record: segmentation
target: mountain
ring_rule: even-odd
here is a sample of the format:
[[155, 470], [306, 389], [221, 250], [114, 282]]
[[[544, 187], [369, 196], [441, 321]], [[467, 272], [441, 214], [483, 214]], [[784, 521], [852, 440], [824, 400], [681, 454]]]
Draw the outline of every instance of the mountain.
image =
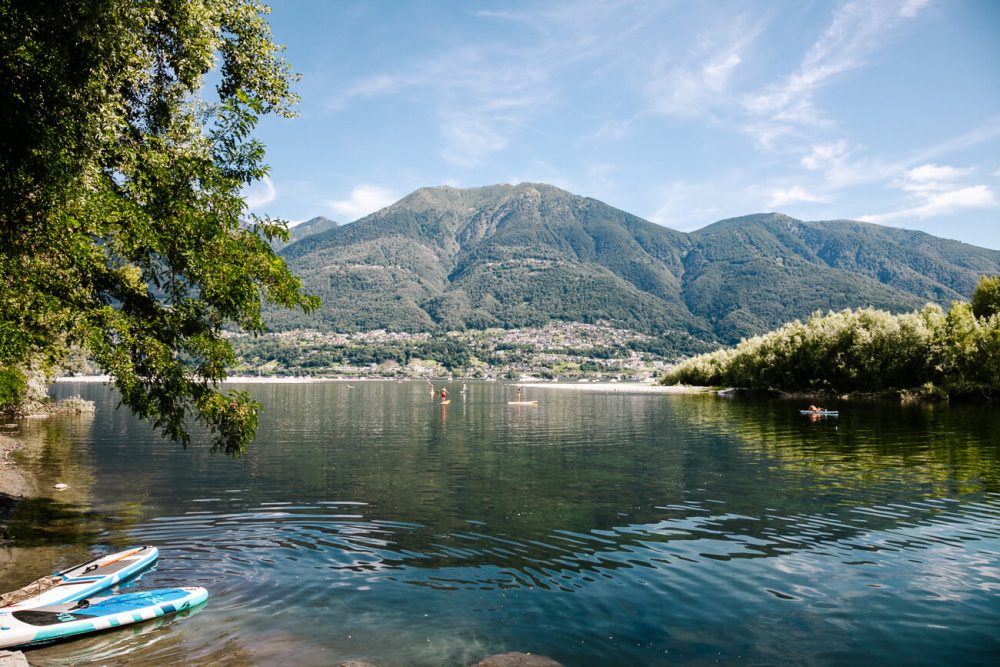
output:
[[721, 339], [731, 343], [746, 335], [767, 331], [784, 322], [817, 310], [833, 310], [867, 305], [896, 312], [915, 309], [932, 302], [947, 306], [951, 301], [968, 298], [981, 275], [1000, 271], [1000, 253], [919, 232], [852, 221], [803, 222], [780, 214], [759, 214], [717, 222], [691, 234], [693, 249], [685, 258], [684, 292], [691, 311], [708, 319]]
[[443, 187], [421, 189], [386, 208], [353, 223], [310, 234], [281, 250], [293, 271], [302, 278], [306, 289], [324, 299], [321, 311], [308, 315], [275, 312], [270, 319], [275, 328], [306, 327], [347, 331], [383, 328], [411, 331], [470, 328], [539, 326], [551, 320], [590, 322], [606, 320], [624, 328], [665, 336], [685, 351], [762, 332], [791, 319], [822, 310], [871, 305], [897, 312], [968, 297], [981, 274], [1000, 273], [1000, 253], [911, 231], [849, 221], [804, 222], [778, 214], [762, 214], [720, 221], [689, 235], [662, 227], [593, 199], [577, 196], [549, 185], [528, 183], [467, 189]]
[[338, 226], [337, 222], [322, 216], [318, 216], [289, 228], [290, 236], [288, 242], [283, 242], [279, 240], [273, 240], [270, 245], [276, 252], [299, 240], [311, 235], [321, 233]]

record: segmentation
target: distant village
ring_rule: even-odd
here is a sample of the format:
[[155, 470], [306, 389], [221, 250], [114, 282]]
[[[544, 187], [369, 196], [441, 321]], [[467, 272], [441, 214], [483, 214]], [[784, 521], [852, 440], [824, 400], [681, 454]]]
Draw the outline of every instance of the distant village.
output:
[[255, 338], [244, 334], [229, 337], [240, 361], [231, 374], [268, 377], [279, 376], [350, 377], [426, 379], [449, 377], [489, 380], [548, 380], [651, 381], [672, 365], [674, 355], [664, 356], [662, 339], [614, 327], [607, 323], [571, 323], [554, 323], [538, 328], [452, 332], [439, 334], [390, 332], [383, 330], [345, 334], [299, 330], [267, 334]]

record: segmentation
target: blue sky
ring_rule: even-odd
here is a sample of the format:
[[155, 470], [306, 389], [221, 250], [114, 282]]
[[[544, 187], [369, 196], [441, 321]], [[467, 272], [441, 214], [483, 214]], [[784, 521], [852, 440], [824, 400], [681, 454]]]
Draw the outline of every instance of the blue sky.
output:
[[258, 135], [267, 146], [271, 176], [247, 192], [252, 210], [298, 222], [320, 214], [347, 223], [425, 186], [471, 187], [498, 183], [547, 182], [685, 232], [721, 219], [766, 210], [811, 220], [848, 218], [904, 227], [1000, 249], [1000, 3], [992, 0], [907, 0], [851, 2], [600, 1], [544, 2], [410, 2], [273, 0], [270, 22], [295, 71], [301, 73], [299, 118], [263, 120]]

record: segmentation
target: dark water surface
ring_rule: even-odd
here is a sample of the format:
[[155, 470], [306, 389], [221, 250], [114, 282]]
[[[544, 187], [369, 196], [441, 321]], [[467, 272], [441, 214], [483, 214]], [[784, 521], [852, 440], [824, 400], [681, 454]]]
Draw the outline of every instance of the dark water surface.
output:
[[31, 651], [32, 664], [333, 664], [359, 658], [381, 665], [466, 665], [494, 652], [519, 651], [545, 654], [567, 665], [765, 664], [770, 665], [995, 664], [1000, 654], [1000, 410], [990, 406], [910, 406], [844, 403], [840, 419], [810, 420], [791, 402], [530, 390], [538, 406], [511, 407], [512, 387], [478, 383], [465, 401], [454, 386], [449, 408], [430, 403], [425, 384], [358, 383], [246, 386], [266, 406], [257, 442], [242, 460], [209, 454], [203, 438], [186, 449], [160, 439], [145, 425], [115, 408], [115, 396], [102, 385], [59, 385], [58, 395], [80, 394], [98, 403], [96, 416], [27, 424], [28, 446], [19, 456], [46, 482], [67, 481], [70, 491], [22, 503], [11, 525], [19, 568], [0, 572], [3, 589], [95, 553], [143, 543], [159, 546], [162, 560], [137, 586], [201, 585], [210, 590], [209, 604], [193, 615]]

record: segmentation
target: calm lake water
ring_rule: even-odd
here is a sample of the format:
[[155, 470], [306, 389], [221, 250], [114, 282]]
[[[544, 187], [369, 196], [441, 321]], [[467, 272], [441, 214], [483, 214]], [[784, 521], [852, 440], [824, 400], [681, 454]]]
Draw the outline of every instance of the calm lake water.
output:
[[453, 383], [450, 407], [435, 405], [419, 382], [245, 386], [265, 407], [258, 440], [241, 460], [210, 454], [203, 438], [183, 450], [115, 406], [115, 396], [102, 385], [58, 385], [58, 396], [79, 394], [98, 403], [96, 415], [24, 424], [28, 444], [18, 456], [47, 483], [67, 482], [70, 490], [22, 503], [11, 524], [16, 566], [0, 570], [3, 590], [92, 554], [148, 543], [161, 549], [160, 563], [135, 586], [201, 585], [210, 590], [209, 604], [191, 615], [31, 651], [32, 664], [333, 664], [359, 658], [381, 665], [466, 665], [493, 653], [517, 651], [545, 654], [567, 665], [771, 664], [775, 665], [994, 664], [1000, 655], [1000, 410], [989, 406], [914, 406], [844, 403], [840, 418], [815, 420], [798, 414], [799, 403], [695, 396], [630, 395], [530, 389], [537, 406], [508, 406], [513, 387], [477, 383], [464, 401]]

